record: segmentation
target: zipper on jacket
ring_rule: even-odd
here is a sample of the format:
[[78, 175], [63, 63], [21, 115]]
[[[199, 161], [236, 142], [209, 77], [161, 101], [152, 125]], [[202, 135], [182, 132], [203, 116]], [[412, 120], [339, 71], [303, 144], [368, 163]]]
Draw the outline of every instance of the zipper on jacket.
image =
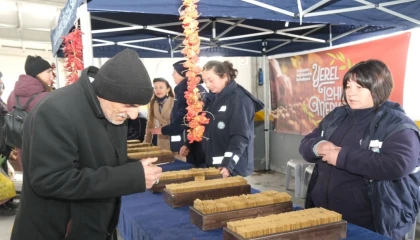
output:
[[[333, 166], [330, 166], [329, 175], [328, 173], [328, 178], [326, 186], [326, 202], [327, 210], [329, 207], [329, 201], [328, 192], [329, 184], [331, 176], [331, 173]], [[351, 110], [351, 115], [352, 119], [350, 127], [347, 130], [343, 135], [341, 139], [338, 143], [339, 144], [341, 143], [344, 138], [352, 128], [355, 122], [354, 110]]]

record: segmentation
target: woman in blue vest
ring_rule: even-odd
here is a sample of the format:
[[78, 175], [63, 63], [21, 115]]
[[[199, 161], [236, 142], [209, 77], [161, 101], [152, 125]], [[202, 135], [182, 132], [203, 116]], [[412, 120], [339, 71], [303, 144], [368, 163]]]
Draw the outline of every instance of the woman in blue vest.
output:
[[342, 98], [343, 106], [336, 108], [324, 118], [319, 127], [309, 134], [302, 140], [299, 150], [304, 159], [309, 162], [315, 163], [315, 167], [309, 183], [305, 207], [323, 207], [341, 213], [344, 220], [379, 233], [394, 239], [401, 239], [410, 229], [418, 212], [420, 195], [419, 190], [419, 154], [420, 148], [418, 128], [412, 120], [406, 116], [399, 104], [388, 100], [393, 87], [393, 78], [387, 66], [379, 60], [369, 60], [358, 63], [345, 74], [343, 81], [344, 92]]

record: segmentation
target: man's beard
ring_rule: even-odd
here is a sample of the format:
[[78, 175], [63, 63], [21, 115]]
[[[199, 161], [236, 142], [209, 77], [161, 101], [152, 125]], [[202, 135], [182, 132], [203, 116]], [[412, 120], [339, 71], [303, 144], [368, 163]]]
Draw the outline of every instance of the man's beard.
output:
[[107, 116], [105, 116], [109, 122], [113, 124], [114, 125], [119, 125], [123, 124], [126, 119], [128, 118], [127, 114], [121, 113], [120, 113], [116, 115], [118, 116], [116, 117], [123, 117], [124, 119], [125, 120], [121, 121], [118, 122]]

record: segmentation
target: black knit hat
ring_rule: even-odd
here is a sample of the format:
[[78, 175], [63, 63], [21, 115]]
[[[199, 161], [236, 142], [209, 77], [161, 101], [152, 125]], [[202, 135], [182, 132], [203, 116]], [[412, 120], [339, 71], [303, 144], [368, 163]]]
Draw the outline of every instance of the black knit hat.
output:
[[27, 75], [34, 77], [36, 77], [38, 74], [43, 72], [51, 67], [50, 63], [38, 56], [34, 56], [28, 55], [25, 64], [25, 71]]
[[173, 64], [174, 69], [176, 70], [178, 74], [185, 78], [186, 76], [186, 74], [188, 70], [188, 68], [185, 68], [183, 64], [187, 61], [186, 60], [182, 60], [180, 61], [179, 61]]
[[92, 84], [97, 96], [110, 101], [127, 104], [138, 104], [143, 105], [149, 103], [153, 93], [153, 89], [149, 75], [143, 64], [139, 58], [137, 53], [130, 49], [126, 49], [119, 53], [105, 63], [99, 70]]

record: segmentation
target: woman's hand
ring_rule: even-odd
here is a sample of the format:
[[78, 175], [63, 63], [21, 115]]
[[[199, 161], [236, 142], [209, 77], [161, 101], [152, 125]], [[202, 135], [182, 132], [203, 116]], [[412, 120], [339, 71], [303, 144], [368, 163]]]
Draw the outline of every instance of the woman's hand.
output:
[[229, 169], [228, 169], [224, 167], [219, 167], [218, 170], [219, 170], [223, 177], [224, 178], [226, 178], [230, 176], [230, 172]]
[[157, 127], [159, 128], [152, 128], [148, 130], [150, 133], [157, 135], [161, 135], [162, 133], [162, 127]]
[[338, 155], [341, 149], [341, 147], [336, 147], [329, 150], [322, 155], [322, 159], [325, 163], [326, 162], [331, 165], [336, 166], [337, 162]]
[[329, 151], [338, 147], [339, 146], [337, 146], [332, 143], [328, 141], [324, 141], [324, 142], [319, 143], [319, 145], [318, 145], [316, 150], [319, 156], [323, 156], [329, 152]]
[[182, 146], [179, 152], [180, 155], [184, 157], [185, 157], [189, 154], [189, 150], [187, 146], [183, 145], [185, 146]]

